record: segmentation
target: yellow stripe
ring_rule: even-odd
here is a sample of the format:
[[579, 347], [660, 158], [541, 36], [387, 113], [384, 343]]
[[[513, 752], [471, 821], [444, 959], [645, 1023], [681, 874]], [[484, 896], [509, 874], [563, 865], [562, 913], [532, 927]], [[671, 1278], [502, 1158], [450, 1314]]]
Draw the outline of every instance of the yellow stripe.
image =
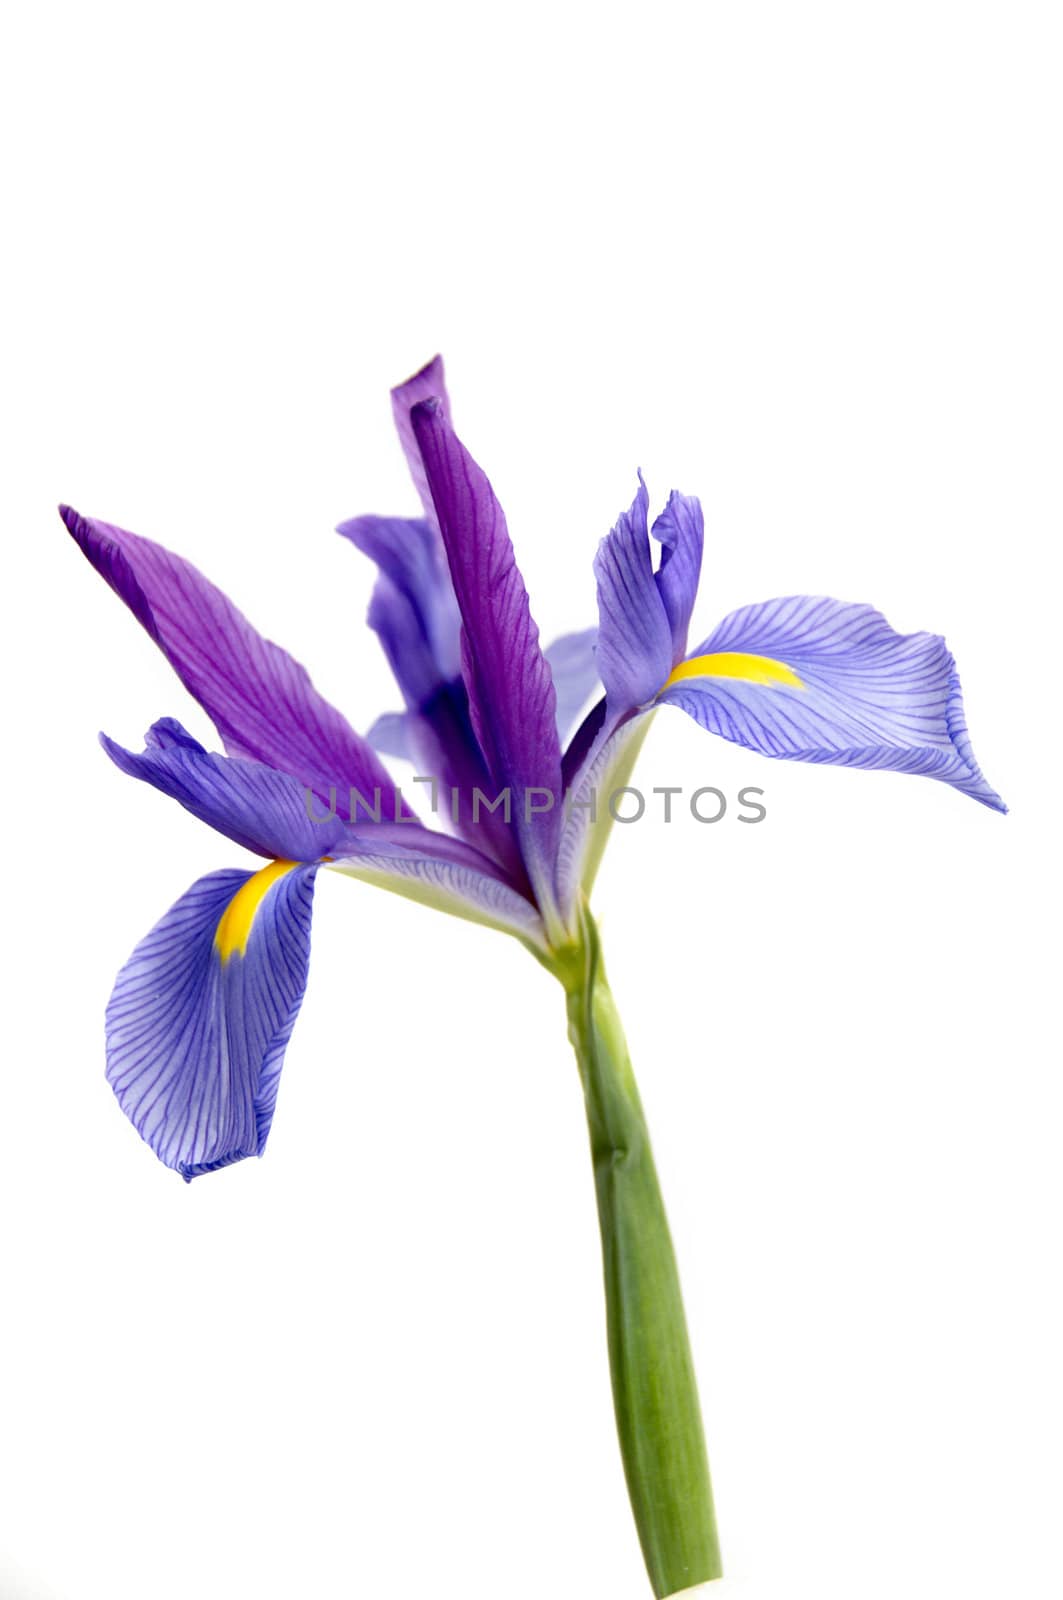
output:
[[255, 914], [271, 886], [299, 863], [278, 858], [251, 876], [235, 894], [219, 920], [215, 936], [215, 948], [224, 963], [235, 953], [245, 954]]
[[772, 658], [753, 654], [723, 652], [700, 656], [681, 662], [672, 672], [663, 687], [667, 688], [683, 679], [699, 677], [730, 677], [765, 686], [787, 686], [803, 688], [803, 683], [788, 665]]

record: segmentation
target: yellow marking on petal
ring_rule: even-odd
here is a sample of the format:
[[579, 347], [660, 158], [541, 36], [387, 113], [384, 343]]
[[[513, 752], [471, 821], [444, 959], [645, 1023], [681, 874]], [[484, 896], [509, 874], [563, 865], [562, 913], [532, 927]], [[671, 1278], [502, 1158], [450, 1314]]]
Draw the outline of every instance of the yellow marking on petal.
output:
[[248, 879], [234, 895], [218, 922], [214, 943], [221, 960], [225, 963], [234, 953], [245, 954], [255, 915], [263, 899], [273, 884], [299, 864], [293, 861], [279, 859], [271, 862]]
[[802, 681], [786, 663], [762, 655], [732, 652], [723, 652], [699, 656], [682, 662], [673, 670], [663, 687], [667, 688], [683, 679], [702, 677], [724, 677], [738, 679], [764, 686], [787, 686], [804, 688]]

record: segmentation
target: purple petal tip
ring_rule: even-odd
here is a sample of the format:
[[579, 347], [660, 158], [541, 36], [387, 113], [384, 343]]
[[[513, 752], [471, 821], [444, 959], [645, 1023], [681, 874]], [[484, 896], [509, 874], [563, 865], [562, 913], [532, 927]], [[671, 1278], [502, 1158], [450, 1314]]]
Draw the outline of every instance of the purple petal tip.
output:
[[437, 353], [418, 370], [403, 382], [393, 387], [390, 393], [394, 396], [399, 395], [427, 379], [437, 380], [441, 388], [444, 382], [443, 360], [441, 355]]

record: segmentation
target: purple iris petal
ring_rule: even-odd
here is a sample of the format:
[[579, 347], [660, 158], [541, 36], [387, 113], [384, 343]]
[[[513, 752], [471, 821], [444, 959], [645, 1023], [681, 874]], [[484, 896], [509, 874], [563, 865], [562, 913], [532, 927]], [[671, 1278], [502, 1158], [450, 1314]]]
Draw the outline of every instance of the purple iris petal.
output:
[[218, 929], [232, 901], [253, 874], [224, 870], [198, 880], [138, 945], [119, 975], [107, 1009], [107, 1076], [123, 1110], [160, 1159], [187, 1179], [263, 1151], [270, 1128], [284, 1053], [303, 997], [307, 971], [315, 867], [298, 866], [273, 881], [258, 905], [244, 949], [223, 957], [217, 946]]
[[507, 822], [504, 804], [494, 808], [499, 795], [487, 772], [470, 720], [467, 696], [461, 679], [440, 689], [419, 711], [385, 714], [370, 728], [369, 739], [380, 752], [411, 762], [418, 772], [415, 781], [436, 780], [431, 802], [433, 813], [444, 827], [451, 828], [499, 865], [522, 894], [531, 891], [512, 821]]
[[430, 520], [360, 516], [340, 525], [338, 531], [375, 562], [380, 570], [369, 608], [368, 623], [376, 631], [407, 706], [407, 713], [382, 719], [369, 736], [376, 747], [413, 761], [421, 773], [439, 779], [439, 804], [448, 823], [505, 867], [524, 890], [528, 886], [515, 835], [501, 815], [484, 809], [476, 822], [471, 814], [477, 789], [494, 800], [495, 790], [471, 723], [466, 692], [461, 676], [460, 614], [420, 454], [413, 439], [410, 406], [431, 395], [447, 410], [441, 360], [437, 358], [391, 394], [396, 425], [419, 491], [428, 506]]
[[595, 561], [599, 610], [598, 665], [611, 713], [619, 713], [650, 701], [666, 680], [675, 662], [672, 627], [653, 572], [647, 519], [648, 493], [640, 475], [638, 492], [628, 512], [622, 514], [609, 536], [601, 542]]
[[204, 754], [204, 747], [184, 727], [176, 718], [164, 717], [156, 720], [145, 736], [145, 744], [155, 750], [181, 749], [196, 754]]
[[378, 808], [372, 793], [357, 804], [353, 824], [340, 814], [340, 808], [308, 801], [307, 791], [296, 780], [261, 764], [208, 752], [174, 719], [164, 718], [151, 727], [143, 753], [132, 753], [103, 735], [100, 742], [119, 768], [174, 798], [199, 819], [242, 846], [266, 857], [311, 863], [365, 849], [421, 854], [446, 866], [486, 875], [519, 891], [527, 885], [518, 861], [515, 878], [482, 847], [427, 829], [409, 817], [398, 823], [381, 794]]
[[266, 857], [311, 862], [331, 852], [348, 827], [338, 815], [329, 821], [314, 823], [308, 813], [306, 788], [295, 778], [258, 762], [206, 752], [174, 719], [162, 719], [147, 733], [147, 749], [136, 755], [101, 734], [101, 743], [115, 764], [127, 774], [147, 782], [178, 801], [195, 816], [240, 845]]
[[358, 736], [339, 712], [318, 694], [304, 668], [278, 646], [263, 638], [221, 592], [189, 564], [153, 542], [62, 507], [63, 521], [89, 560], [128, 605], [217, 726], [229, 754], [259, 760], [294, 777], [323, 796], [334, 785], [343, 793], [352, 785], [367, 793], [380, 784], [389, 795], [394, 790], [386, 771], [366, 741]]
[[435, 503], [463, 623], [463, 671], [474, 728], [495, 790], [512, 789], [515, 828], [529, 876], [544, 907], [552, 906], [561, 781], [560, 749], [555, 722], [556, 696], [502, 512], [486, 477], [452, 432], [439, 402], [429, 401], [412, 408], [412, 422]]
[[452, 421], [449, 397], [446, 388], [442, 356], [436, 355], [412, 377], [391, 391], [392, 410], [397, 431], [413, 480], [421, 499], [426, 515], [434, 528], [436, 524], [436, 510], [411, 420], [411, 411], [417, 404], [432, 399], [438, 402], [448, 423]]
[[441, 540], [435, 527], [424, 520], [361, 516], [341, 524], [336, 530], [376, 563], [381, 572], [372, 597], [368, 620], [379, 636], [391, 669], [409, 706], [418, 706], [442, 684], [457, 678], [460, 672], [460, 618]]
[[689, 622], [698, 590], [703, 553], [704, 531], [702, 508], [697, 498], [672, 491], [664, 511], [656, 519], [651, 530], [652, 536], [662, 544], [662, 551], [656, 582], [672, 634], [674, 664], [686, 653]]
[[770, 757], [858, 767], [890, 769], [938, 778], [997, 810], [1007, 809], [978, 768], [966, 730], [959, 680], [953, 659], [941, 638], [927, 633], [897, 634], [874, 608], [820, 597], [796, 596], [744, 607], [728, 616], [691, 657], [725, 653], [757, 655], [785, 664], [800, 681], [801, 688], [782, 682], [763, 684], [732, 677], [694, 676], [681, 678], [661, 695], [661, 701], [681, 706], [704, 728]]
[[[380, 570], [367, 617], [380, 639], [407, 706], [407, 713], [383, 718], [369, 734], [374, 747], [413, 761], [421, 772], [438, 777], [444, 816], [457, 831], [500, 863], [524, 891], [529, 886], [514, 828], [500, 814], [481, 807], [476, 818], [472, 811], [477, 789], [494, 800], [500, 787], [489, 772], [472, 723], [465, 686], [461, 678], [460, 614], [433, 505], [430, 521], [364, 515], [344, 523], [337, 530], [377, 563]], [[565, 734], [597, 682], [593, 645], [594, 630], [559, 641], [547, 654], [558, 695], [558, 733]], [[396, 425], [422, 494], [428, 494], [424, 466], [414, 441], [410, 412], [414, 404], [437, 397], [450, 421], [439, 358], [392, 394]]]
[[[378, 636], [409, 709], [401, 718], [390, 717], [385, 733], [393, 753], [414, 761], [420, 774], [439, 778], [442, 813], [464, 836], [491, 854], [526, 884], [516, 837], [499, 815], [485, 811], [478, 822], [472, 823], [472, 802], [477, 788], [494, 798], [492, 783], [470, 721], [467, 696], [460, 674], [460, 618], [442, 541], [436, 528], [424, 521], [365, 516], [344, 523], [337, 529], [380, 567], [367, 618]], [[377, 733], [371, 732], [370, 741], [381, 750]]]
[[[419, 775], [436, 777], [440, 783], [439, 806], [443, 817], [479, 847], [492, 854], [521, 880], [525, 880], [516, 837], [498, 814], [485, 811], [479, 821], [472, 821], [473, 802], [477, 789], [494, 799], [493, 786], [470, 720], [467, 694], [457, 665], [449, 678], [443, 675], [447, 662], [437, 653], [423, 624], [424, 613], [408, 592], [398, 589], [385, 571], [378, 580], [369, 612], [369, 621], [379, 636], [410, 709], [400, 717], [389, 720], [391, 751], [415, 762]], [[454, 612], [453, 651], [461, 658], [456, 604], [447, 574], [446, 585]], [[438, 535], [423, 523], [418, 526], [429, 532], [442, 560], [445, 554]], [[379, 750], [378, 735], [371, 731], [370, 742]]]
[[438, 777], [437, 811], [441, 821], [498, 863], [521, 893], [531, 892], [515, 826], [515, 802], [511, 802], [507, 822], [505, 808], [489, 809], [498, 798], [497, 788], [488, 771], [471, 722], [468, 698], [461, 678], [440, 688], [418, 711], [407, 713], [411, 753], [420, 774]]
[[460, 618], [422, 457], [414, 436], [410, 409], [425, 400], [435, 400], [449, 423], [450, 410], [441, 357], [437, 355], [411, 378], [391, 391], [392, 411], [400, 442], [426, 514], [424, 520], [361, 515], [340, 525], [338, 531], [377, 564], [381, 577], [374, 595], [368, 620], [381, 637], [391, 667], [409, 706], [417, 706], [441, 684], [457, 678], [460, 672]]
[[[703, 544], [703, 517], [698, 499], [672, 492], [665, 509], [648, 528], [648, 492], [640, 472], [636, 499], [600, 546], [595, 562], [599, 608], [598, 663], [613, 716], [651, 701], [685, 651], [689, 621], [699, 582]], [[663, 545], [658, 571], [653, 571], [651, 535]]]
[[577, 724], [580, 714], [593, 693], [601, 687], [597, 661], [597, 628], [590, 628], [561, 636], [549, 645], [544, 653], [550, 668], [556, 696], [556, 722], [560, 741], [563, 747]]

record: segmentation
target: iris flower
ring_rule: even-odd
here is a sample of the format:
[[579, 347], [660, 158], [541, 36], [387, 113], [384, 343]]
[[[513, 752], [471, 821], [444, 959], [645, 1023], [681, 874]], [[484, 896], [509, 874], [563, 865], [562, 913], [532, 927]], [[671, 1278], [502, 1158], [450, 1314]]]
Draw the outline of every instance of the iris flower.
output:
[[[983, 776], [970, 747], [956, 667], [940, 636], [896, 633], [871, 606], [795, 595], [739, 608], [690, 650], [687, 633], [702, 566], [703, 520], [698, 500], [674, 491], [651, 526], [644, 482], [596, 553], [598, 626], [542, 649], [503, 513], [486, 476], [454, 432], [439, 358], [392, 392], [395, 423], [423, 509], [419, 517], [358, 516], [338, 530], [379, 568], [369, 613], [404, 702], [362, 737], [316, 690], [302, 665], [257, 632], [237, 608], [189, 563], [149, 540], [62, 507], [68, 531], [159, 647], [216, 727], [225, 754], [208, 751], [170, 717], [155, 722], [140, 753], [103, 738], [110, 759], [266, 862], [257, 872], [231, 866], [199, 878], [141, 941], [118, 976], [106, 1016], [107, 1076], [123, 1110], [160, 1159], [187, 1179], [263, 1152], [274, 1113], [281, 1067], [306, 984], [315, 878], [324, 865], [517, 937], [562, 983], [586, 1102], [602, 1238], [610, 1360], [619, 1437], [634, 1514], [654, 1592], [665, 1597], [721, 1574], [705, 1446], [675, 1261], [639, 1098], [587, 900], [613, 815], [606, 799], [625, 782], [655, 711], [676, 706], [708, 731], [769, 758], [892, 770], [934, 778], [999, 811], [1005, 806]], [[413, 759], [433, 821], [423, 822], [384, 766], [381, 754]]]

